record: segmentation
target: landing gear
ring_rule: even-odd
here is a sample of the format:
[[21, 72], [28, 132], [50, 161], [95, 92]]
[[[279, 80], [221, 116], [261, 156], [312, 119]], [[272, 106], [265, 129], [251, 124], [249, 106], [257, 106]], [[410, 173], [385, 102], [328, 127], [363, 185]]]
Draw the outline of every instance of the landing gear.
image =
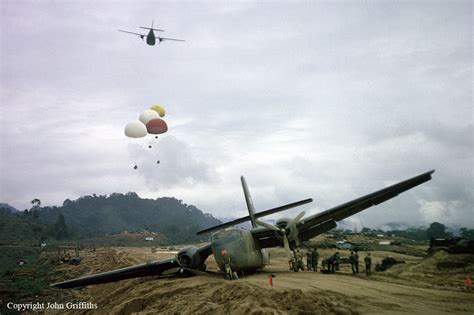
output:
[[239, 278], [238, 273], [236, 271], [232, 271], [232, 270], [229, 264], [226, 264], [225, 267], [225, 278], [228, 280], [238, 280]]

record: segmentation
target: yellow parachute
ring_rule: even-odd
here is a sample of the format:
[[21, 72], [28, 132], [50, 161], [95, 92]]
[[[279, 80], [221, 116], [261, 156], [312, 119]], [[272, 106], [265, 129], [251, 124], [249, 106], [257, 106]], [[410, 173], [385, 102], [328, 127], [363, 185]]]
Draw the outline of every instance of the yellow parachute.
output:
[[163, 106], [156, 104], [158, 105], [154, 105], [150, 107], [150, 109], [156, 111], [159, 115], [160, 117], [164, 117], [165, 115], [165, 110]]

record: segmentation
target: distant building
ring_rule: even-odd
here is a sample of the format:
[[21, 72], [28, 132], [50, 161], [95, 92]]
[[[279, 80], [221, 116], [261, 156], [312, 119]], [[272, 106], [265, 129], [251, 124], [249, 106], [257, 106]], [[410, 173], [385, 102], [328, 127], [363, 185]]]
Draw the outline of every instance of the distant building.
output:
[[342, 241], [337, 241], [336, 244], [336, 248], [343, 250], [359, 250], [363, 247], [361, 244], [350, 242], [346, 240]]
[[145, 241], [148, 242], [154, 242], [154, 237], [145, 237]]

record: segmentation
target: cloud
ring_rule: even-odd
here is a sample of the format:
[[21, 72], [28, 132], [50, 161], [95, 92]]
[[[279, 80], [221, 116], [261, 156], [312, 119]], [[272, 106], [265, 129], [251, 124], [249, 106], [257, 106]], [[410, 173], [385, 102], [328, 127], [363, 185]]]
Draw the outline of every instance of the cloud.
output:
[[130, 158], [137, 166], [137, 173], [144, 181], [148, 190], [155, 191], [165, 188], [168, 189], [181, 184], [185, 187], [190, 187], [199, 184], [217, 180], [217, 174], [210, 164], [194, 154], [192, 149], [189, 145], [173, 136], [165, 135], [158, 136], [158, 139], [149, 136], [147, 140], [138, 139], [142, 143], [132, 143], [128, 145], [128, 149]]
[[[351, 219], [366, 225], [381, 225], [398, 220], [420, 224], [430, 223], [445, 213], [447, 223], [474, 225], [469, 219], [469, 206], [474, 202], [472, 87], [472, 19], [470, 2], [353, 3], [305, 2], [271, 3], [121, 3], [57, 3], [41, 4], [25, 1], [20, 3], [9, 2], [3, 5], [2, 21], [1, 116], [0, 120], [1, 164], [0, 199], [19, 208], [28, 207], [31, 199], [37, 197], [45, 204], [60, 204], [65, 199], [87, 194], [135, 191], [146, 197], [174, 196], [217, 216], [244, 215], [246, 211], [239, 180], [240, 175], [246, 175], [257, 208], [261, 210], [313, 196], [315, 202], [303, 208], [310, 215], [431, 169], [436, 169], [433, 180], [386, 203], [370, 209]], [[168, 133], [155, 139], [134, 142], [123, 135], [123, 127], [154, 103], [162, 103], [167, 111]], [[184, 43], [166, 42], [154, 47], [147, 46], [136, 36], [120, 33], [117, 28], [140, 32], [139, 25], [149, 25], [154, 18], [155, 26], [163, 28], [167, 36], [187, 39]], [[280, 215], [294, 215], [301, 210], [296, 209]]]

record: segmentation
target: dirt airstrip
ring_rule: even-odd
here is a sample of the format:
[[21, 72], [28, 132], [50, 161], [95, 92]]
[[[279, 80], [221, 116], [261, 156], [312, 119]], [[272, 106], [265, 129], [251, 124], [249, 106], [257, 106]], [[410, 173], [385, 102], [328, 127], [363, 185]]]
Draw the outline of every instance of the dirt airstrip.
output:
[[[369, 277], [362, 273], [355, 276], [351, 274], [349, 265], [341, 265], [340, 271], [332, 275], [305, 271], [296, 273], [288, 270], [288, 265], [282, 249], [273, 249], [271, 253], [271, 263], [262, 272], [242, 277], [235, 281], [228, 281], [219, 276], [196, 276], [185, 278], [174, 277], [158, 279], [150, 277], [88, 287], [80, 290], [68, 290], [52, 289], [61, 303], [80, 301], [97, 304], [98, 310], [68, 310], [72, 314], [228, 314], [359, 314], [402, 313], [437, 314], [446, 313], [461, 313], [472, 314], [474, 310], [474, 293], [465, 291], [465, 272], [474, 269], [474, 255], [450, 257], [444, 252], [425, 259], [406, 255], [383, 252], [372, 252], [374, 262], [380, 261], [387, 255], [407, 262], [396, 266], [384, 273], [376, 273]], [[60, 280], [103, 271], [173, 256], [171, 252], [152, 252], [150, 248], [111, 248], [85, 252], [80, 266], [62, 266], [63, 276]], [[447, 259], [463, 259], [468, 262], [460, 269], [439, 269], [439, 262]], [[208, 260], [208, 270], [218, 270], [212, 255]], [[274, 273], [273, 288], [268, 282], [269, 273]], [[320, 257], [328, 256], [335, 250], [323, 250]], [[46, 314], [64, 313], [64, 311], [45, 310]], [[349, 252], [341, 252], [341, 256], [347, 256]]]

